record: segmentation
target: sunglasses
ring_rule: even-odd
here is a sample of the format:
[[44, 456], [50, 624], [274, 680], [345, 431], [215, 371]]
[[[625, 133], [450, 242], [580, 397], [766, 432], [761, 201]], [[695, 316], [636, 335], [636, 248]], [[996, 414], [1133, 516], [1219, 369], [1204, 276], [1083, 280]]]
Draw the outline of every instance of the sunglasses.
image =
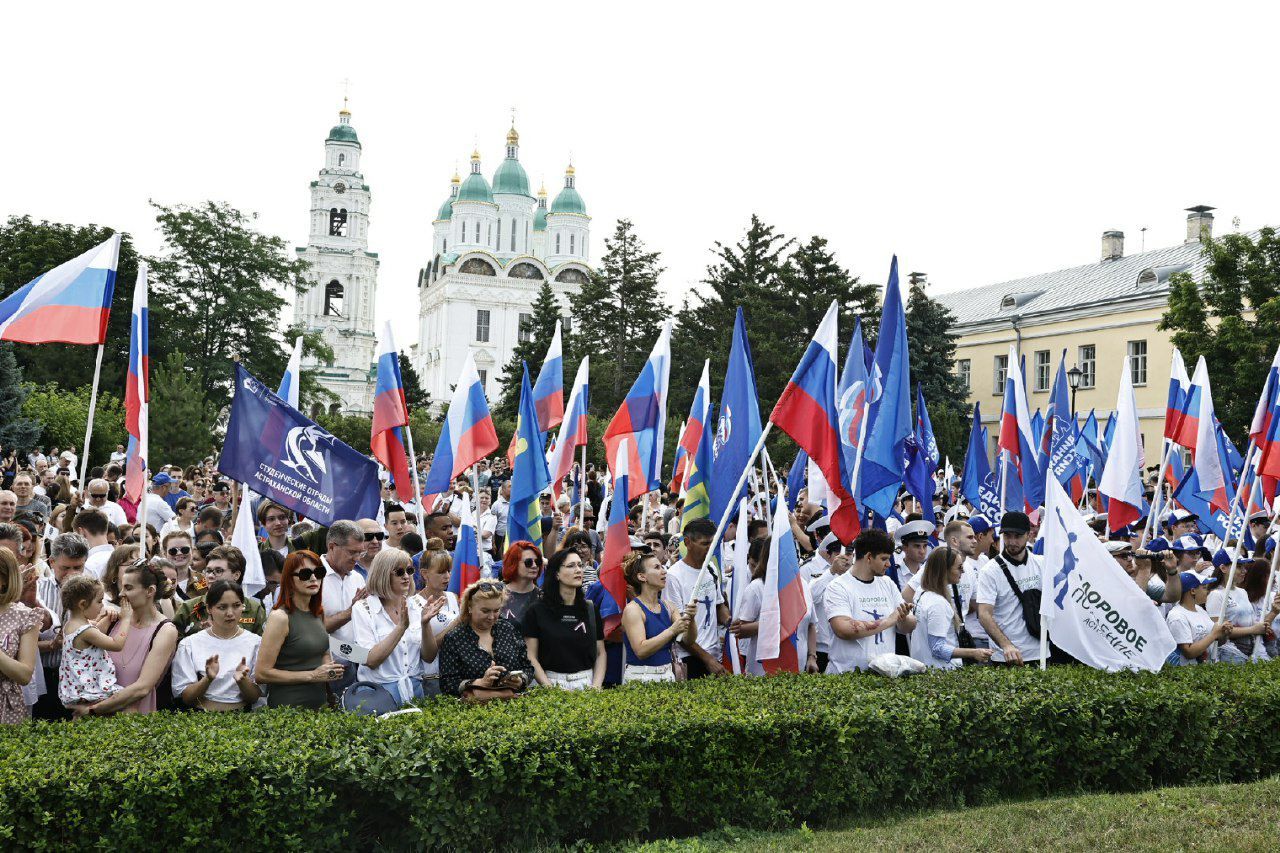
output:
[[172, 547], [166, 550], [170, 556], [175, 556], [180, 554], [185, 555], [190, 554], [192, 549], [188, 545], [183, 547]]
[[325, 568], [322, 566], [314, 568], [305, 568], [297, 571], [296, 576], [299, 580], [308, 581], [314, 577], [317, 580], [323, 580], [327, 572]]
[[531, 568], [536, 565], [541, 566], [541, 561], [533, 558], [524, 558], [521, 563], [527, 568]]
[[109, 496], [105, 493], [89, 493], [90, 499], [95, 500], [104, 500]]
[[407, 567], [392, 569], [392, 574], [396, 577], [400, 577], [413, 576], [414, 570], [412, 566]]
[[385, 533], [379, 532], [366, 532], [364, 535], [364, 541], [368, 542], [371, 541], [382, 541], [387, 538]]
[[501, 591], [504, 589], [504, 585], [501, 581], [485, 580], [474, 583], [474, 587], [478, 589], [485, 590]]

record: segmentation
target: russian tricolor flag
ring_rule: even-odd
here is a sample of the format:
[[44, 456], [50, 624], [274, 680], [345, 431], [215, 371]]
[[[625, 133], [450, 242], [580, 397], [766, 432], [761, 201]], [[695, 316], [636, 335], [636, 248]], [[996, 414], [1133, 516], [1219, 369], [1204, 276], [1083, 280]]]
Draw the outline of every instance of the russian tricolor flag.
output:
[[1164, 437], [1177, 443], [1181, 420], [1191, 384], [1186, 372], [1185, 365], [1179, 350], [1175, 347], [1172, 354], [1170, 380], [1166, 408]]
[[1256, 465], [1261, 483], [1261, 494], [1268, 506], [1274, 500], [1277, 490], [1277, 479], [1280, 475], [1280, 437], [1276, 434], [1280, 427], [1280, 347], [1273, 360], [1250, 426], [1250, 441], [1258, 448]]
[[707, 360], [697, 387], [688, 418], [682, 429], [676, 452], [675, 469], [669, 491], [678, 494], [683, 486], [689, 463], [695, 457], [705, 431], [710, 409], [709, 360]]
[[777, 501], [771, 528], [771, 542], [765, 577], [756, 645], [756, 659], [767, 673], [782, 671], [800, 672], [800, 662], [797, 650], [797, 632], [810, 606], [809, 591], [800, 573], [796, 547], [788, 511], [784, 501]]
[[282, 377], [277, 395], [295, 409], [300, 409], [299, 400], [301, 373], [301, 362], [303, 343], [303, 338], [300, 334], [295, 340], [294, 346], [285, 372]]
[[1123, 361], [1121, 378], [1117, 401], [1117, 410], [1107, 428], [1114, 427], [1114, 433], [1098, 487], [1099, 494], [1107, 499], [1108, 524], [1111, 532], [1115, 532], [1141, 518], [1147, 509], [1141, 475], [1143, 459], [1140, 444], [1136, 402], [1132, 384], [1130, 358], [1126, 355]]
[[669, 319], [664, 325], [645, 365], [604, 433], [607, 461], [615, 479], [627, 478], [628, 491], [614, 490], [625, 503], [661, 487], [667, 399], [671, 356], [670, 341], [672, 324]]
[[1000, 451], [1006, 454], [1007, 466], [1005, 473], [1005, 510], [1035, 509], [1044, 502], [1044, 477], [1037, 465], [1036, 443], [1033, 437], [1024, 386], [1016, 351], [1011, 344], [1006, 376], [1005, 389], [998, 444]]
[[567, 415], [560, 423], [560, 429], [547, 459], [552, 481], [553, 496], [557, 501], [563, 490], [563, 482], [572, 469], [575, 451], [588, 444], [588, 425], [587, 414], [589, 403], [589, 356], [583, 356], [574, 379], [567, 408]]
[[[605, 542], [600, 569], [599, 579], [605, 593], [599, 602], [605, 633], [609, 634], [620, 625], [623, 608], [626, 604], [626, 583], [622, 568], [623, 560], [631, 552], [630, 535], [628, 527], [628, 509], [626, 495], [628, 491], [627, 474], [615, 479], [615, 488], [610, 501]], [[630, 440], [623, 437], [621, 444], [625, 445]]]
[[407, 460], [403, 428], [410, 423], [399, 365], [399, 353], [394, 344], [390, 321], [384, 325], [379, 341], [378, 358], [376, 370], [376, 386], [372, 423], [371, 448], [374, 456], [391, 474], [400, 501], [410, 501], [413, 497], [412, 481]]
[[[557, 320], [552, 340], [545, 355], [542, 367], [532, 388], [532, 392], [537, 419], [537, 431], [543, 436], [562, 422], [565, 411], [563, 388], [563, 364], [560, 321]], [[508, 464], [513, 469], [515, 463], [517, 435], [513, 435], [507, 451]]]
[[851, 542], [860, 530], [857, 507], [849, 489], [852, 473], [846, 466], [836, 402], [837, 374], [836, 350], [837, 344], [837, 303], [833, 300], [769, 419], [796, 441], [822, 473], [832, 494], [840, 502], [831, 517], [831, 529], [842, 542]]
[[434, 454], [432, 467], [422, 486], [423, 495], [441, 494], [449, 490], [454, 479], [480, 459], [496, 450], [499, 444], [472, 352], [468, 351], [467, 357], [455, 388]]
[[0, 301], [0, 340], [31, 344], [51, 343], [102, 344], [105, 340], [116, 276], [121, 238], [117, 233], [100, 245], [38, 277]]
[[479, 580], [481, 568], [479, 553], [479, 542], [475, 517], [469, 496], [465, 492], [462, 496], [463, 506], [456, 546], [454, 552], [448, 590], [459, 595], [472, 584]]
[[1205, 361], [1202, 356], [1197, 363], [1193, 382], [1199, 389], [1198, 399], [1199, 405], [1196, 421], [1197, 433], [1193, 454], [1193, 466], [1199, 486], [1196, 493], [1209, 503], [1213, 509], [1227, 510], [1230, 505], [1227, 482], [1229, 467], [1224, 472], [1224, 462], [1219, 453], [1219, 440], [1217, 423], [1212, 400], [1210, 382]]
[[131, 317], [131, 332], [125, 394], [125, 425], [129, 437], [126, 455], [126, 496], [135, 503], [139, 502], [146, 488], [146, 473], [148, 449], [149, 395], [149, 320], [148, 297], [148, 267], [146, 261], [139, 261]]

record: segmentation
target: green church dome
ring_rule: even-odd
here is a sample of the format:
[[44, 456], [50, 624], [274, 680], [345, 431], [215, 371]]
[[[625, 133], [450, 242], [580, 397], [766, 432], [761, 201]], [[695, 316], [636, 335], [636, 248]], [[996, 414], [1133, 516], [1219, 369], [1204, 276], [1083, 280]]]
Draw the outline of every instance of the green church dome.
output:
[[568, 185], [559, 192], [551, 207], [550, 213], [559, 213], [586, 214], [585, 205], [580, 195], [574, 187]]
[[540, 205], [535, 211], [533, 223], [533, 231], [546, 231], [546, 220], [547, 210]]
[[466, 201], [494, 203], [489, 184], [480, 171], [480, 156], [478, 151], [473, 151], [471, 158], [471, 172], [463, 182], [457, 197], [454, 201]]
[[439, 210], [437, 217], [437, 221], [444, 220], [450, 220], [452, 215], [453, 198], [450, 197], [443, 203]]
[[525, 171], [517, 159], [508, 157], [502, 161], [494, 176], [493, 185], [493, 192], [530, 196], [528, 179]]
[[345, 142], [361, 146], [355, 129], [348, 124], [337, 124], [330, 131], [326, 141]]

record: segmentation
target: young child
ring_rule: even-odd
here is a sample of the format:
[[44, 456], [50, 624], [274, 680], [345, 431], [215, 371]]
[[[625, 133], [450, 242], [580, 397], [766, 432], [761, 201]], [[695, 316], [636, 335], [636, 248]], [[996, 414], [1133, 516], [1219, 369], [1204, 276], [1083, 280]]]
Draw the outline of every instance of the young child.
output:
[[77, 575], [64, 582], [61, 592], [62, 607], [69, 616], [63, 628], [64, 636], [63, 655], [59, 672], [58, 695], [65, 707], [101, 702], [119, 690], [115, 667], [107, 652], [119, 652], [125, 648], [131, 622], [127, 600], [123, 601], [120, 616], [122, 628], [118, 637], [112, 638], [107, 633], [111, 616], [103, 611], [104, 587], [101, 581], [90, 575]]

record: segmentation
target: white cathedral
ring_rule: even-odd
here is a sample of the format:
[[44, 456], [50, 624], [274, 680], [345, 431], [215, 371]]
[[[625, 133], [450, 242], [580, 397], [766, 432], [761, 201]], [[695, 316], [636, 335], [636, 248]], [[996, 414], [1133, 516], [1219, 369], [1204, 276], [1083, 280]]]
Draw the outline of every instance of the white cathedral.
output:
[[[502, 391], [496, 379], [517, 344], [530, 334], [531, 306], [543, 281], [549, 281], [567, 317], [569, 300], [588, 279], [589, 216], [576, 188], [574, 166], [566, 168], [564, 185], [548, 209], [545, 187], [534, 197], [519, 157], [519, 136], [513, 125], [507, 136], [505, 157], [489, 182], [481, 172], [481, 155], [474, 151], [466, 180], [454, 174], [449, 194], [434, 221], [431, 256], [418, 275], [418, 338], [408, 354], [434, 404], [446, 404], [469, 350], [473, 355], [488, 397], [493, 402]], [[325, 164], [311, 185], [311, 218], [309, 244], [296, 252], [312, 266], [309, 272], [315, 285], [296, 301], [294, 323], [321, 333], [335, 354], [331, 362], [320, 364], [309, 358], [304, 365], [342, 402], [331, 405], [331, 412], [371, 414], [376, 351], [375, 314], [378, 254], [368, 251], [369, 188], [359, 170], [361, 145], [345, 105], [325, 142]]]

